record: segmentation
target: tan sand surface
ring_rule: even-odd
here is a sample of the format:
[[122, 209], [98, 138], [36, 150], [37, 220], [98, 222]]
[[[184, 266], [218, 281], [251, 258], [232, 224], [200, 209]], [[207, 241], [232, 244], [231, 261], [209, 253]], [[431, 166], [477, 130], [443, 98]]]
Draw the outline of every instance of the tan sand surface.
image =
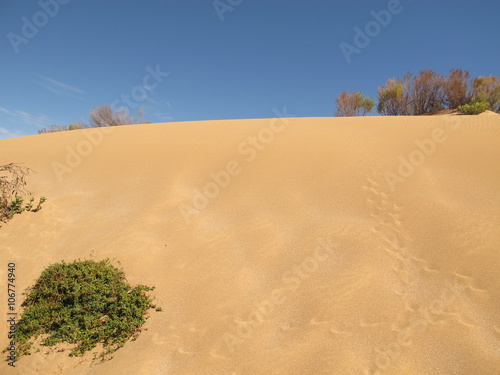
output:
[[18, 294], [29, 287], [47, 265], [61, 260], [114, 258], [120, 261], [130, 283], [156, 285], [153, 294], [164, 312], [152, 312], [139, 338], [117, 351], [112, 361], [93, 365], [89, 357], [69, 359], [68, 352], [41, 352], [19, 359], [15, 369], [0, 363], [0, 374], [135, 375], [183, 374], [228, 375], [287, 374], [390, 375], [499, 375], [500, 367], [500, 115], [486, 114], [478, 116], [460, 116], [266, 119], [170, 123], [63, 132], [0, 140], [0, 165], [16, 161], [34, 170], [27, 183], [34, 195], [49, 198], [40, 212], [20, 214], [0, 228], [1, 348], [7, 346], [7, 300], [5, 290], [7, 262], [16, 261]]

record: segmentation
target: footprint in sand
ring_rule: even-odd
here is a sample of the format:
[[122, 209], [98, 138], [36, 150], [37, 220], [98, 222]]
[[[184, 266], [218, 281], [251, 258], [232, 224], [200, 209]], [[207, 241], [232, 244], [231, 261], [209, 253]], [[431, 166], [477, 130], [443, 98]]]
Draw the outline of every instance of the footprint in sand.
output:
[[329, 331], [335, 335], [341, 335], [352, 336], [353, 334], [349, 332], [344, 331], [340, 331], [334, 328], [330, 328], [330, 330]]
[[474, 278], [454, 272], [453, 274], [459, 278], [463, 280], [464, 284], [472, 291], [479, 293], [487, 293], [489, 292], [485, 289], [482, 289], [475, 286], [474, 285]]
[[184, 349], [180, 347], [180, 348], [177, 349], [178, 353], [185, 355], [192, 355], [193, 353]]
[[338, 276], [327, 285], [320, 286], [320, 289], [325, 289], [325, 293], [331, 300], [333, 306], [338, 306], [340, 302], [348, 300], [351, 296], [359, 290], [369, 285], [371, 278], [372, 280], [373, 273], [371, 269], [366, 267], [359, 268], [361, 269], [342, 273]]
[[219, 359], [227, 360], [227, 357], [221, 355], [215, 352], [217, 351], [213, 350], [211, 351], [210, 352], [210, 356], [214, 358]]
[[379, 322], [371, 323], [367, 323], [363, 320], [361, 320], [359, 324], [360, 327], [366, 328], [373, 327], [377, 327], [381, 325], [381, 323]]

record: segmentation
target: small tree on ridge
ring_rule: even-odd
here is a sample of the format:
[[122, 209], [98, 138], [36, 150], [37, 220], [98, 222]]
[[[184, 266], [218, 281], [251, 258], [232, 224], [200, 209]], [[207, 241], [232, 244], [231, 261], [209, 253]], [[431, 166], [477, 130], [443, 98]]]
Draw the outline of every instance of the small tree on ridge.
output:
[[336, 112], [336, 116], [340, 117], [357, 116], [364, 116], [371, 112], [375, 105], [375, 101], [368, 97], [363, 96], [361, 92], [355, 92], [350, 94], [344, 91], [337, 97], [336, 102], [337, 109]]

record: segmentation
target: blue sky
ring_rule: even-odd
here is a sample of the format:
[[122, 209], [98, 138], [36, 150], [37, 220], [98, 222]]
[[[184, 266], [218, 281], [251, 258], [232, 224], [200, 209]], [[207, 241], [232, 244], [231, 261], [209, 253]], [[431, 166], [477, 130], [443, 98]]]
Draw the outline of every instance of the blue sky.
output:
[[[103, 104], [127, 107], [134, 116], [140, 104], [145, 108], [144, 119], [153, 122], [184, 121], [275, 117], [273, 109], [286, 107], [289, 114], [300, 117], [325, 117], [334, 115], [334, 100], [343, 90], [360, 91], [375, 98], [378, 87], [391, 77], [401, 77], [406, 73], [429, 68], [446, 75], [451, 67], [468, 69], [473, 76], [500, 75], [500, 4], [499, 0], [455, 1], [417, 0], [331, 0], [137, 0], [0, 0], [0, 138], [36, 134], [39, 129], [54, 124], [66, 125], [81, 120], [87, 120], [90, 108]], [[365, 31], [367, 26], [372, 35], [368, 44], [351, 55], [349, 63], [340, 47], [341, 42], [354, 46], [355, 28]], [[379, 12], [388, 11], [392, 18], [378, 29], [371, 11]]]

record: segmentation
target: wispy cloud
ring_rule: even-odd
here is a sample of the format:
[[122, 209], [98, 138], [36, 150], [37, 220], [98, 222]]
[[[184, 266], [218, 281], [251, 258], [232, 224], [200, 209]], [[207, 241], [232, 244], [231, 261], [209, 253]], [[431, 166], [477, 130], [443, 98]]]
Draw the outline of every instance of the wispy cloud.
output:
[[0, 127], [0, 139], [10, 138], [19, 137], [24, 135], [26, 134], [22, 132], [17, 130], [11, 131], [2, 127]]
[[161, 104], [159, 102], [155, 100], [148, 96], [145, 100], [153, 104], [157, 105]]
[[0, 112], [5, 113], [8, 117], [9, 121], [18, 124], [23, 125], [34, 126], [38, 128], [42, 128], [50, 125], [50, 118], [43, 114], [33, 115], [29, 113], [23, 111], [17, 110], [10, 110], [0, 106]]
[[40, 85], [49, 91], [58, 95], [61, 95], [73, 97], [80, 97], [77, 95], [82, 95], [87, 94], [82, 90], [70, 85], [45, 76], [39, 75], [41, 79]]
[[157, 121], [162, 122], [170, 122], [174, 120], [174, 117], [171, 116], [167, 113], [162, 113], [158, 112], [152, 114]]

